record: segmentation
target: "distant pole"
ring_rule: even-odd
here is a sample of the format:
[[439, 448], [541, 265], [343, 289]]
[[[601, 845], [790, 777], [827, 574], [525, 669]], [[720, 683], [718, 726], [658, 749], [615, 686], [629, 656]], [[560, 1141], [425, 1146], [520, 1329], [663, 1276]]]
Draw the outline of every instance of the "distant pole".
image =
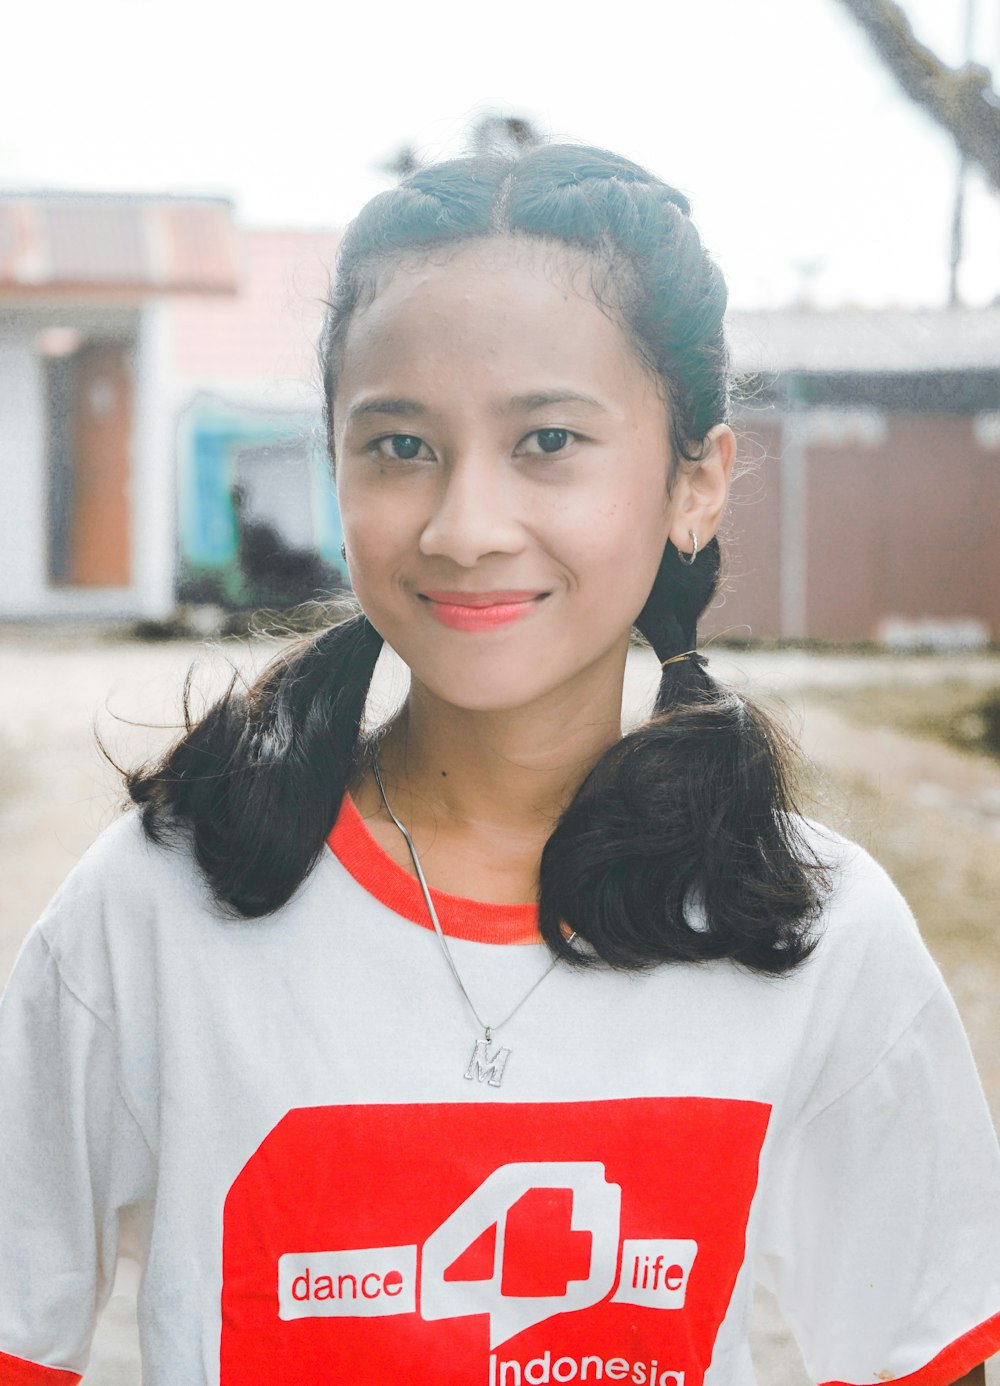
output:
[[792, 370], [785, 380], [784, 414], [782, 420], [780, 474], [780, 553], [779, 606], [780, 634], [785, 639], [800, 638], [809, 635], [808, 622], [807, 460], [807, 420], [805, 395], [801, 375]]
[[[968, 165], [968, 159], [962, 154], [959, 163], [953, 208], [949, 269], [949, 307], [958, 307], [960, 302], [958, 279], [963, 254], [965, 193]], [[966, 64], [972, 62], [975, 32], [975, 0], [966, 0], [964, 31], [964, 59]]]
[[957, 175], [951, 229], [951, 240], [949, 264], [949, 290], [948, 305], [952, 308], [959, 307], [960, 301], [958, 279], [963, 250], [963, 233], [965, 186], [967, 171], [967, 161], [963, 155], [960, 160]]

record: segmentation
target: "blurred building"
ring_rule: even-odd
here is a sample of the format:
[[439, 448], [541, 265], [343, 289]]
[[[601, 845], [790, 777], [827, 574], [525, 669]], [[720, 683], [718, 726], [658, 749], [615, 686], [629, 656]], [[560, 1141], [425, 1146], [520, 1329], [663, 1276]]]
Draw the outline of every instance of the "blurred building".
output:
[[0, 463], [3, 467], [5, 502], [0, 549], [0, 614], [13, 617], [153, 614], [171, 609], [174, 583], [174, 463], [163, 308], [173, 294], [233, 295], [237, 286], [236, 243], [229, 204], [218, 200], [90, 198], [52, 194], [0, 199]]
[[733, 355], [750, 391], [736, 413], [742, 453], [757, 469], [736, 484], [728, 528], [729, 590], [712, 611], [705, 630], [748, 628], [756, 636], [957, 647], [1000, 641], [1000, 546], [996, 533], [1000, 507], [1000, 309], [937, 311], [784, 311], [732, 314]]
[[239, 289], [231, 297], [188, 296], [172, 299], [167, 310], [177, 490], [175, 599], [186, 603], [205, 602], [233, 607], [280, 607], [327, 595], [346, 581], [340, 565], [341, 532], [321, 418], [322, 392], [316, 350], [338, 238], [329, 232], [239, 231]]
[[[0, 195], [0, 459], [6, 484], [0, 532], [0, 618], [71, 616], [169, 617], [180, 603], [281, 606], [326, 593], [339, 584], [341, 531], [326, 457], [315, 350], [337, 238], [333, 233], [241, 230], [223, 199]], [[706, 634], [962, 646], [1000, 640], [1000, 547], [993, 532], [1000, 509], [1000, 309], [908, 312], [782, 310], [731, 315], [734, 362], [747, 387], [735, 414], [742, 455], [754, 468], [737, 482], [725, 539], [730, 578], [704, 624]]]
[[231, 205], [222, 199], [34, 194], [0, 196], [0, 462], [5, 480], [5, 503], [0, 528], [0, 617], [169, 617], [181, 598], [234, 605], [287, 604], [339, 585], [339, 524], [318, 424], [314, 353], [336, 236], [243, 231], [234, 226]]

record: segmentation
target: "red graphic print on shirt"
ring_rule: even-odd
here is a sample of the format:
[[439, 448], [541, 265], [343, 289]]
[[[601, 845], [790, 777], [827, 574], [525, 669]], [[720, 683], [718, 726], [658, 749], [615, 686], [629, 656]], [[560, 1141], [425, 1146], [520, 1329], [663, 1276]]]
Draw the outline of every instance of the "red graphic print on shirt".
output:
[[269, 1134], [242, 1171], [227, 1197], [224, 1219], [221, 1386], [257, 1386], [262, 1379], [378, 1386], [393, 1380], [416, 1386], [525, 1386], [553, 1382], [619, 1380], [642, 1386], [700, 1386], [744, 1256], [746, 1227], [770, 1110], [766, 1104], [722, 1099], [674, 1098], [539, 1104], [500, 1103], [323, 1107], [291, 1111]]

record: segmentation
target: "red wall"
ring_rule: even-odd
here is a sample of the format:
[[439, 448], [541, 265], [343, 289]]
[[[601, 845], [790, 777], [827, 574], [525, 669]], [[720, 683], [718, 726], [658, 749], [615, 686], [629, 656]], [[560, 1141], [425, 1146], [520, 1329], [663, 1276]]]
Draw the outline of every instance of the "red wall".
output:
[[719, 536], [724, 562], [722, 590], [699, 626], [699, 633], [706, 636], [725, 633], [737, 638], [777, 634], [780, 624], [779, 592], [780, 528], [777, 455], [780, 449], [780, 425], [777, 420], [735, 425], [738, 443], [737, 470], [746, 465], [752, 468], [733, 482], [729, 511]]
[[[988, 451], [977, 442], [970, 415], [888, 415], [886, 439], [879, 445], [810, 442], [806, 457], [808, 572], [807, 585], [808, 636], [833, 640], [876, 639], [885, 618], [977, 618], [986, 623], [993, 640], [1000, 640], [1000, 451]], [[729, 559], [728, 589], [702, 622], [705, 636], [747, 624], [755, 637], [780, 635], [780, 417], [774, 420], [737, 429], [742, 455], [757, 459], [757, 472], [736, 481], [727, 527], [720, 536]]]

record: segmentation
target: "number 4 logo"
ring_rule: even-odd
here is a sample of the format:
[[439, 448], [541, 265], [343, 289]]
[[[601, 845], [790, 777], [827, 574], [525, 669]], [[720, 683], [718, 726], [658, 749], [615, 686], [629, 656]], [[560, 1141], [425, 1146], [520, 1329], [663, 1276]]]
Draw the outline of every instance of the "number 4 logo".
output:
[[[620, 1186], [606, 1181], [604, 1164], [593, 1162], [510, 1163], [492, 1173], [426, 1241], [422, 1256], [420, 1304], [421, 1317], [432, 1320], [482, 1313], [489, 1314], [491, 1348], [555, 1314], [586, 1309], [605, 1298], [616, 1282], [621, 1198]], [[530, 1235], [530, 1223], [538, 1220], [545, 1245], [543, 1258], [527, 1265], [521, 1260], [517, 1243]]]

